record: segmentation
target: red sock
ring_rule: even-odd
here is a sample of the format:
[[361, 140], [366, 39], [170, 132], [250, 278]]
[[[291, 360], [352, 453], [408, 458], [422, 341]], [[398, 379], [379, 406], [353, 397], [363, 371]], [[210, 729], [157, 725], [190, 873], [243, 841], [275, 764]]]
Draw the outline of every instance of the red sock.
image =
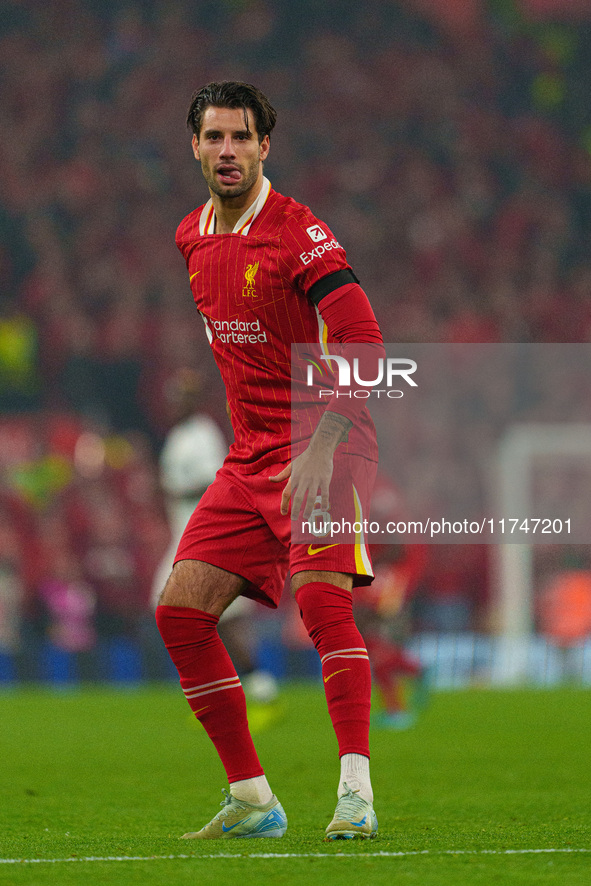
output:
[[295, 596], [305, 626], [321, 658], [323, 678], [329, 713], [337, 738], [340, 756], [351, 753], [359, 754], [369, 757], [369, 727], [371, 692], [371, 677], [368, 657], [364, 642], [354, 622], [351, 593], [328, 583], [314, 582], [301, 586]]
[[218, 617], [193, 608], [165, 606], [159, 605], [156, 610], [156, 620], [161, 635], [174, 664], [179, 672], [181, 686], [192, 710], [205, 729], [217, 750], [230, 783], [264, 774], [249, 732], [245, 699], [241, 684], [230, 658], [217, 633]]

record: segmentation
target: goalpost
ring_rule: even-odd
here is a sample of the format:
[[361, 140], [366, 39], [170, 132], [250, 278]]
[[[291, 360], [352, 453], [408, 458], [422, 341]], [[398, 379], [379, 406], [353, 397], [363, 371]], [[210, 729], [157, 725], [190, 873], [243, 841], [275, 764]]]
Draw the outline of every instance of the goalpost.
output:
[[[500, 442], [497, 453], [496, 474], [497, 485], [495, 499], [499, 516], [523, 519], [534, 516], [533, 473], [534, 461], [541, 456], [577, 458], [591, 462], [591, 424], [579, 423], [564, 424], [524, 423], [511, 426]], [[497, 666], [492, 676], [493, 682], [501, 684], [513, 684], [521, 682], [527, 674], [527, 662], [529, 641], [533, 633], [534, 619], [533, 545], [529, 543], [501, 543], [495, 546], [493, 579], [495, 587], [496, 621], [500, 644]]]

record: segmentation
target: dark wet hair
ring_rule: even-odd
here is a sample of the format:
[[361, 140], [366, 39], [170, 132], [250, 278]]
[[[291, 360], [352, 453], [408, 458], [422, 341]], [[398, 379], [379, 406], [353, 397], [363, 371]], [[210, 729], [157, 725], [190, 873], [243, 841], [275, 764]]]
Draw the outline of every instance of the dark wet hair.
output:
[[187, 116], [187, 125], [199, 139], [204, 112], [210, 106], [222, 108], [243, 108], [246, 127], [248, 131], [248, 108], [252, 111], [255, 121], [259, 143], [265, 136], [270, 134], [275, 125], [277, 114], [264, 94], [254, 86], [243, 82], [235, 81], [211, 82], [197, 91], [192, 97]]

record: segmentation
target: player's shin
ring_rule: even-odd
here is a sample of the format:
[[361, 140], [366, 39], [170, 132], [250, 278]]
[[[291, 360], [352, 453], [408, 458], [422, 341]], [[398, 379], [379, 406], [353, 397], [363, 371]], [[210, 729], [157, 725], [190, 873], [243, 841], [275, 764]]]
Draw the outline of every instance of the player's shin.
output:
[[159, 630], [169, 653], [179, 673], [181, 686], [192, 710], [205, 729], [216, 748], [226, 772], [230, 784], [247, 780], [254, 780], [264, 775], [248, 727], [245, 697], [237, 674], [230, 658], [217, 633], [218, 617], [194, 608], [162, 606], [156, 608], [156, 619]]
[[361, 796], [368, 801], [373, 801], [369, 776], [369, 731], [371, 692], [371, 676], [368, 656], [362, 637], [354, 622], [351, 593], [328, 583], [314, 582], [301, 586], [295, 596], [305, 626], [321, 658], [323, 681], [329, 713], [337, 739], [341, 761], [347, 777], [341, 777], [340, 792], [344, 781], [358, 785]]

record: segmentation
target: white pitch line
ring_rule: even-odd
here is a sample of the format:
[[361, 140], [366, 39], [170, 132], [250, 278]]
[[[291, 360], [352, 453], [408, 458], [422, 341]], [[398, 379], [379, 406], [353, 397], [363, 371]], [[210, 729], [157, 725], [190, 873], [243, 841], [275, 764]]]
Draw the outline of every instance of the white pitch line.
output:
[[509, 855], [591, 853], [591, 848], [539, 848], [537, 849], [476, 850], [430, 850], [390, 852], [386, 851], [353, 853], [336, 852], [332, 853], [249, 853], [187, 854], [143, 856], [74, 857], [50, 859], [24, 858], [7, 859], [0, 857], [0, 864], [51, 864], [79, 862], [139, 862], [160, 860], [207, 859], [235, 859], [330, 858], [399, 858], [423, 856], [458, 855], [487, 855], [504, 856]]

